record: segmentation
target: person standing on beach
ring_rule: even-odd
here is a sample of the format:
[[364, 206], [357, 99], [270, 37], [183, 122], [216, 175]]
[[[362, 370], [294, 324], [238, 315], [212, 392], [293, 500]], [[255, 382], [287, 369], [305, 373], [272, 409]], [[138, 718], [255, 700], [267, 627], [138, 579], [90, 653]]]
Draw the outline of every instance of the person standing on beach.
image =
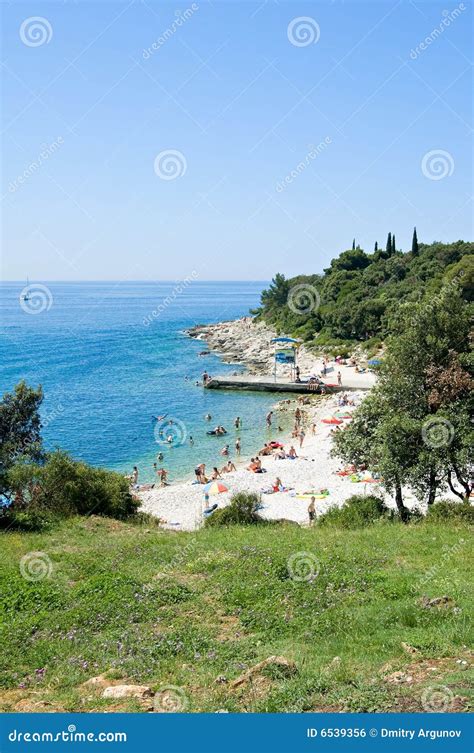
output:
[[131, 485], [135, 486], [136, 485], [138, 484], [138, 480], [139, 474], [137, 466], [134, 466], [133, 469], [130, 479], [131, 481]]
[[267, 427], [271, 427], [273, 411], [271, 411], [267, 414], [266, 419], [266, 421]]
[[240, 456], [241, 450], [241, 445], [240, 438], [237, 438], [235, 445], [236, 454], [239, 456]]
[[338, 371], [337, 375], [338, 385], [341, 386], [342, 386], [342, 376], [340, 371]]
[[303, 428], [301, 428], [301, 429], [298, 436], [299, 440], [299, 446], [301, 450], [303, 443], [305, 437], [305, 433]]
[[314, 523], [316, 515], [315, 506], [315, 498], [316, 497], [312, 496], [308, 508], [309, 524], [311, 527]]
[[202, 463], [195, 467], [195, 474], [197, 482], [201, 484], [205, 484], [207, 481], [207, 479], [205, 475], [205, 465], [206, 464]]
[[297, 427], [300, 425], [301, 419], [301, 412], [298, 406], [295, 411], [295, 427]]

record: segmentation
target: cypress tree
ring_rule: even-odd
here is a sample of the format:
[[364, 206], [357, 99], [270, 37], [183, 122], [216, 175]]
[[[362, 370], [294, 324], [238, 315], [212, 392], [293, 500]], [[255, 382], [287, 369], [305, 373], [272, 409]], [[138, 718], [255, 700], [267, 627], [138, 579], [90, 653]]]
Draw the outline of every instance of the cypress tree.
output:
[[419, 254], [419, 248], [417, 236], [416, 225], [414, 228], [412, 242], [412, 246], [411, 250], [413, 256], [418, 256]]
[[388, 234], [385, 253], [385, 258], [389, 258], [391, 256], [392, 246], [392, 239], [391, 232], [388, 233]]
[[392, 255], [394, 255], [396, 251], [395, 236], [395, 234], [393, 234], [392, 239]]
[[374, 248], [374, 253], [377, 253], [378, 251], [378, 243], [376, 240]]
[[353, 239], [352, 250], [355, 250], [356, 246], [355, 242], [355, 238]]

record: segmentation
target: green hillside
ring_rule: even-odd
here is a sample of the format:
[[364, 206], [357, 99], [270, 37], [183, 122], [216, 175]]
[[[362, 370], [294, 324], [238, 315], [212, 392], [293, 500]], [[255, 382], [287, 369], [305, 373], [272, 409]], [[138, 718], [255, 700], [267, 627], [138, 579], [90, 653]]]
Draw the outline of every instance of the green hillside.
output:
[[[468, 682], [471, 654], [473, 591], [467, 574], [472, 571], [469, 524], [460, 519], [429, 519], [405, 525], [385, 520], [354, 531], [324, 526], [307, 529], [288, 524], [204, 529], [194, 534], [165, 532], [155, 527], [96, 517], [67, 519], [46, 533], [2, 533], [0, 565], [0, 711], [144, 711], [159, 704], [165, 687], [178, 704], [176, 710], [262, 712], [320, 711], [465, 711], [473, 707]], [[156, 698], [115, 700], [102, 697], [103, 685], [130, 684], [147, 685]], [[237, 686], [232, 683], [250, 668], [272, 656], [284, 657], [289, 664], [271, 664]], [[309, 572], [297, 568], [298, 557], [309, 565]], [[85, 684], [89, 679], [105, 674], [98, 685]]]
[[414, 243], [412, 251], [405, 253], [394, 249], [394, 240], [390, 237], [384, 250], [377, 250], [369, 255], [357, 246], [340, 254], [321, 275], [304, 275], [288, 279], [277, 273], [269, 288], [262, 293], [258, 318], [275, 327], [278, 332], [300, 337], [307, 343], [317, 346], [348, 344], [370, 340], [379, 341], [391, 332], [393, 320], [401, 303], [416, 302], [439, 291], [442, 285], [455, 277], [460, 280], [464, 297], [472, 301], [474, 297], [474, 244], [462, 241], [446, 244], [436, 242], [430, 245]]

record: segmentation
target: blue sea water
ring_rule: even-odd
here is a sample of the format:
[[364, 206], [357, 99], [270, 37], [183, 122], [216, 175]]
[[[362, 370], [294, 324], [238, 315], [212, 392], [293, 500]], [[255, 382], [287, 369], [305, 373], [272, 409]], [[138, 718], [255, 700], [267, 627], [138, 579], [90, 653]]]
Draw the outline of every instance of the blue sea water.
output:
[[[171, 481], [188, 476], [198, 462], [204, 462], [209, 466], [222, 464], [220, 452], [227, 438], [207, 436], [205, 431], [219, 423], [229, 430], [228, 440], [234, 457], [235, 432], [232, 421], [238, 414], [242, 419], [242, 455], [248, 455], [256, 449], [265, 430], [265, 415], [275, 398], [266, 394], [209, 391], [195, 385], [205, 369], [214, 374], [235, 371], [237, 366], [224, 364], [214, 355], [199, 358], [204, 343], [185, 337], [184, 330], [198, 323], [208, 323], [232, 319], [245, 315], [259, 303], [263, 282], [192, 282], [178, 293], [175, 283], [119, 282], [46, 283], [38, 298], [33, 292], [29, 301], [19, 301], [23, 283], [6, 283], [1, 284], [0, 325], [0, 386], [2, 393], [11, 390], [21, 378], [33, 385], [42, 384], [45, 396], [42, 408], [43, 434], [47, 448], [59, 447], [94, 465], [129, 472], [134, 464], [138, 464], [141, 481], [153, 480], [152, 466], [160, 449], [165, 455], [162, 465], [169, 470]], [[167, 414], [160, 437], [151, 416]], [[172, 447], [162, 441], [169, 432], [176, 436]], [[203, 418], [208, 412], [213, 418], [209, 425]], [[43, 311], [29, 313], [36, 305]], [[195, 446], [188, 443], [191, 435]]]

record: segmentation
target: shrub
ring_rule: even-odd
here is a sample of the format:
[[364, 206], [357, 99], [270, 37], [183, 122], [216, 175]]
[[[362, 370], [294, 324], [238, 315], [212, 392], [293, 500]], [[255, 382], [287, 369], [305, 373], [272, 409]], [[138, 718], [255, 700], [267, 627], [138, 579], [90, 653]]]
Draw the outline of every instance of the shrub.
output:
[[319, 525], [335, 527], [335, 528], [354, 529], [365, 527], [383, 519], [393, 519], [393, 514], [385, 505], [382, 499], [374, 496], [370, 496], [354, 495], [347, 500], [341, 508], [334, 507], [330, 509], [319, 518]]
[[428, 508], [426, 519], [435, 522], [446, 520], [463, 522], [469, 524], [474, 524], [474, 506], [469, 501], [459, 502], [451, 500], [440, 500]]
[[258, 508], [261, 502], [259, 494], [254, 493], [239, 492], [232, 496], [230, 503], [227, 507], [217, 510], [210, 516], [206, 519], [205, 526], [211, 526], [246, 525], [258, 524], [263, 522], [258, 513]]
[[124, 519], [135, 513], [139, 504], [131, 495], [127, 480], [117, 472], [94, 468], [82, 462], [74, 461], [67, 453], [56, 451], [48, 456], [44, 465], [28, 464], [19, 464], [10, 470], [8, 476], [13, 495], [13, 503], [5, 509], [1, 517], [2, 527], [9, 526], [32, 530], [40, 528], [57, 517], [94, 514]]

